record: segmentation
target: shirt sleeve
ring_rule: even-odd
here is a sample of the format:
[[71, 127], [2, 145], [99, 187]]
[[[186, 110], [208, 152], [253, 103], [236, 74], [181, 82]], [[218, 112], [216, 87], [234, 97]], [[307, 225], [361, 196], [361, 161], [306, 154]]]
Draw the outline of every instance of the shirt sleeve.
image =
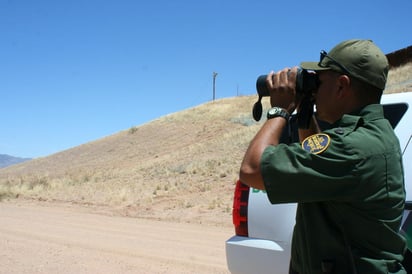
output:
[[356, 189], [359, 181], [357, 174], [357, 165], [360, 161], [353, 155], [340, 154], [337, 150], [329, 147], [327, 151], [320, 154], [313, 154], [303, 149], [298, 142], [290, 145], [281, 144], [276, 146], [270, 146], [265, 149], [261, 159], [261, 171], [269, 200], [273, 203], [302, 202], [315, 202], [333, 200], [347, 200]]

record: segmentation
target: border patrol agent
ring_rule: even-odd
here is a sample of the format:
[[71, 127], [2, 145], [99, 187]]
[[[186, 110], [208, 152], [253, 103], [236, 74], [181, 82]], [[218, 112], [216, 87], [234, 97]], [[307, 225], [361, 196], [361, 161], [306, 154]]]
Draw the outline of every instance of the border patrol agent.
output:
[[[272, 108], [268, 111], [267, 120], [251, 142], [245, 154], [240, 171], [240, 181], [257, 189], [265, 189], [271, 203], [298, 202], [296, 221], [292, 242], [291, 267], [290, 273], [340, 273], [345, 274], [406, 273], [401, 264], [406, 247], [405, 239], [399, 234], [405, 197], [402, 157], [399, 142], [390, 124], [384, 117], [380, 99], [385, 86], [389, 67], [386, 57], [371, 40], [348, 40], [338, 44], [328, 53], [322, 50], [319, 62], [301, 62], [301, 68], [316, 72], [319, 82], [313, 96], [316, 110], [309, 129], [299, 129], [299, 142], [288, 144], [280, 143], [281, 136], [289, 121], [289, 116], [295, 109], [299, 112], [300, 99], [295, 90], [297, 68], [286, 68], [276, 73], [272, 72], [268, 75], [266, 83], [270, 92]], [[317, 120], [330, 125], [327, 129], [320, 131]]]

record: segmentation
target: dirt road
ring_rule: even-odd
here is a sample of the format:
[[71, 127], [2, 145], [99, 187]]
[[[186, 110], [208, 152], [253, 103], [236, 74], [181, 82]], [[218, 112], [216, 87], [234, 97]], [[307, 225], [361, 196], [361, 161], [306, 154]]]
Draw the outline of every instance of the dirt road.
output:
[[0, 202], [0, 273], [152, 273], [228, 273], [225, 260], [224, 242], [233, 232], [232, 228], [207, 226], [192, 224], [173, 223], [132, 218], [116, 217], [89, 213], [83, 210], [69, 206], [53, 205], [41, 205], [34, 203]]

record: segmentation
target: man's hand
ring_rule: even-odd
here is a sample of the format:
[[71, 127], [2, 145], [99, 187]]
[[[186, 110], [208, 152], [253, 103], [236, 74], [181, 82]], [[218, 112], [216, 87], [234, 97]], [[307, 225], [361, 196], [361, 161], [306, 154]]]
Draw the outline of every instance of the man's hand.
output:
[[285, 109], [291, 114], [295, 109], [297, 105], [296, 102], [296, 85], [297, 67], [291, 68], [286, 68], [276, 73], [272, 72], [268, 74], [266, 81], [267, 86], [270, 92], [270, 97], [272, 107], [280, 107]]

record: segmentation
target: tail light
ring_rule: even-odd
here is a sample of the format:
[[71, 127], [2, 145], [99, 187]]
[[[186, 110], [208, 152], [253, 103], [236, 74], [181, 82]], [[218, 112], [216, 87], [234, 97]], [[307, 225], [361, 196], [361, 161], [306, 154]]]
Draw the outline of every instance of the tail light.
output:
[[237, 181], [235, 189], [232, 214], [233, 222], [235, 229], [236, 235], [241, 236], [248, 236], [248, 218], [247, 214], [248, 210], [249, 187], [239, 181]]

